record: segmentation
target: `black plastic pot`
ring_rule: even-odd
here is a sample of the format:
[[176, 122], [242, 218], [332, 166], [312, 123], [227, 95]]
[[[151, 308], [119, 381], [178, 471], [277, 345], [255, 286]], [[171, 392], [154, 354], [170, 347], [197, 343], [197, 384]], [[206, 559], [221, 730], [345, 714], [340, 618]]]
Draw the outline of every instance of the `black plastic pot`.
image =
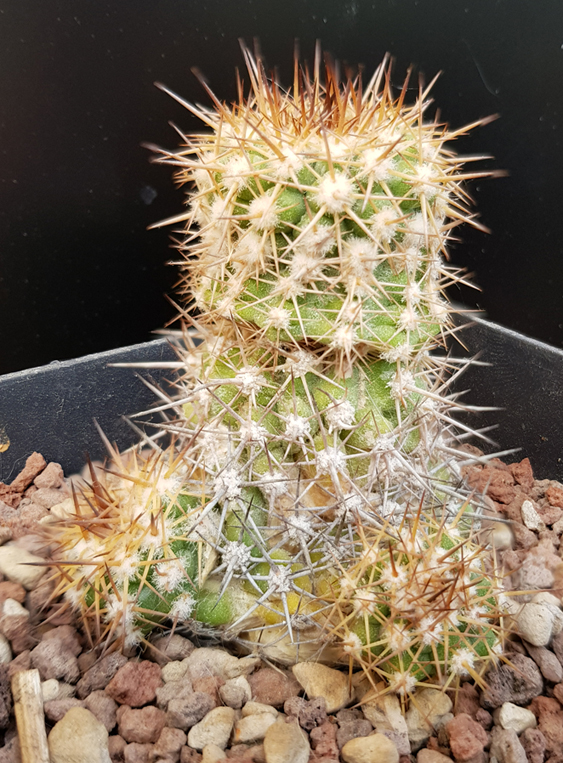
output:
[[[141, 377], [165, 385], [172, 371], [156, 371], [137, 373], [129, 368], [112, 368], [111, 364], [124, 362], [174, 360], [174, 351], [165, 339], [159, 340], [63, 362], [0, 377], [0, 423], [10, 441], [10, 447], [0, 455], [0, 479], [7, 482], [15, 475], [31, 452], [40, 451], [46, 459], [60, 462], [68, 475], [81, 468], [87, 455], [94, 459], [104, 457], [105, 450], [93, 420], [97, 421], [111, 442], [115, 441], [122, 448], [134, 443], [139, 436], [122, 417], [151, 407], [155, 402], [155, 393], [142, 382]], [[479, 364], [471, 365], [457, 383], [457, 389], [469, 391], [460, 399], [473, 405], [495, 406], [499, 409], [466, 414], [464, 420], [474, 428], [498, 426], [487, 434], [495, 440], [497, 450], [520, 449], [511, 459], [529, 457], [538, 478], [560, 479], [563, 475], [563, 351], [557, 349], [492, 323], [477, 318], [473, 325], [465, 328], [460, 335], [469, 355], [479, 355]]]

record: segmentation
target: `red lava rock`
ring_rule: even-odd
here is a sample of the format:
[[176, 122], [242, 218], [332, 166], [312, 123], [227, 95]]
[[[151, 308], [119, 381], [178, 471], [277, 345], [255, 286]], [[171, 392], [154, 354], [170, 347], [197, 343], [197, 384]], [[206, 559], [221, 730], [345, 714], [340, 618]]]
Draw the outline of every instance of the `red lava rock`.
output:
[[158, 739], [166, 723], [166, 714], [154, 706], [150, 705], [138, 709], [134, 709], [126, 705], [122, 705], [117, 710], [118, 733], [129, 743], [135, 742], [141, 744], [155, 743]]
[[494, 468], [490, 469], [485, 468], [479, 471], [471, 472], [467, 478], [470, 486], [479, 492], [489, 496], [493, 500], [499, 503], [506, 504], [511, 503], [516, 495], [515, 481], [509, 469]]
[[68, 497], [67, 491], [65, 490], [50, 488], [39, 488], [33, 495], [33, 503], [38, 505], [46, 509], [50, 509], [54, 506], [60, 503]]
[[554, 653], [545, 647], [537, 647], [525, 642], [525, 646], [528, 652], [534, 661], [538, 666], [544, 678], [550, 682], [557, 683], [563, 681], [563, 667]]
[[184, 698], [173, 699], [169, 701], [166, 717], [166, 721], [168, 726], [181, 729], [185, 731], [197, 723], [211, 710], [216, 706], [212, 698], [206, 693], [196, 692]]
[[45, 468], [33, 481], [34, 485], [38, 488], [59, 488], [65, 486], [64, 475], [61, 465], [55, 462], [49, 462]]
[[84, 674], [77, 685], [77, 693], [79, 697], [83, 698], [95, 690], [104, 689], [120, 668], [127, 664], [127, 658], [119, 652], [114, 652], [107, 655], [90, 667]]
[[559, 752], [563, 751], [563, 711], [560, 704], [556, 699], [543, 696], [537, 696], [530, 702], [529, 709], [538, 717], [538, 727], [545, 739], [546, 743], [546, 748], [548, 752]]
[[186, 746], [181, 749], [180, 758], [180, 763], [200, 763], [202, 759], [202, 755], [195, 750], [187, 746]]
[[479, 708], [475, 715], [475, 719], [487, 732], [492, 727], [493, 723], [493, 718], [491, 714], [483, 708]]
[[0, 729], [4, 729], [8, 727], [10, 719], [10, 714], [12, 710], [12, 697], [10, 687], [10, 682], [8, 666], [5, 664], [0, 664]]
[[453, 755], [459, 761], [468, 761], [482, 753], [484, 748], [488, 742], [488, 736], [480, 724], [475, 721], [467, 713], [461, 713], [455, 717], [446, 724], [446, 730], [449, 740], [450, 747]]
[[132, 707], [140, 707], [147, 704], [155, 699], [157, 689], [163, 685], [160, 667], [151, 661], [144, 660], [140, 662], [128, 662], [120, 668], [105, 688], [108, 695], [120, 704], [126, 704]]
[[124, 749], [124, 763], [151, 763], [153, 746], [152, 744], [131, 743], [126, 745]]
[[178, 761], [180, 756], [180, 750], [186, 743], [187, 736], [182, 730], [175, 728], [164, 727], [154, 747], [153, 752], [154, 759], [157, 760], [160, 758], [172, 761]]
[[550, 505], [556, 507], [563, 508], [563, 485], [553, 480], [550, 485], [546, 490], [545, 495]]
[[161, 666], [170, 661], [181, 661], [190, 655], [195, 648], [194, 644], [188, 639], [174, 633], [166, 636], [159, 636], [153, 639], [146, 652], [146, 658], [155, 662]]
[[83, 675], [91, 668], [93, 667], [98, 660], [98, 657], [94, 651], [86, 651], [81, 653], [78, 657], [78, 662], [81, 673]]
[[112, 735], [108, 737], [108, 750], [112, 763], [123, 763], [124, 757], [124, 751], [126, 744], [125, 740], [120, 735]]
[[536, 728], [528, 728], [520, 735], [520, 741], [526, 753], [529, 763], [543, 763], [544, 759], [544, 755], [546, 748], [546, 742], [545, 738], [540, 730]]
[[84, 706], [93, 713], [93, 714], [106, 728], [108, 732], [112, 731], [117, 722], [117, 703], [102, 690], [96, 690], [84, 699]]
[[520, 462], [509, 464], [510, 471], [516, 483], [522, 486], [526, 491], [530, 491], [534, 485], [534, 481], [533, 472], [529, 458], [525, 458]]
[[6, 599], [2, 606], [0, 617], [0, 630], [11, 643], [12, 650], [16, 655], [35, 646], [38, 640], [32, 635], [30, 617], [29, 613], [21, 608], [20, 604], [10, 599]]
[[489, 669], [485, 675], [486, 686], [481, 695], [481, 705], [487, 710], [493, 710], [508, 701], [518, 705], [524, 705], [542, 693], [543, 685], [543, 680], [539, 669], [532, 659], [521, 654], [511, 652], [510, 661], [514, 667], [503, 664]]
[[12, 599], [23, 605], [26, 595], [26, 590], [20, 585], [14, 582], [8, 581], [2, 581], [0, 584], [0, 607], [6, 599]]
[[[339, 752], [339, 746], [337, 742], [337, 726], [328, 720], [322, 724], [311, 730], [310, 735], [311, 742], [313, 749], [313, 753], [310, 759], [311, 763], [317, 762], [322, 758], [327, 763], [331, 761], [338, 763], [340, 759]], [[353, 723], [356, 721], [349, 721], [344, 723]]]
[[12, 482], [10, 486], [11, 491], [22, 493], [36, 478], [45, 468], [47, 464], [45, 460], [41, 454], [34, 452], [27, 458], [26, 463], [23, 469]]
[[58, 639], [63, 645], [77, 657], [81, 653], [82, 649], [76, 629], [69, 625], [62, 625], [45, 632], [42, 637], [43, 642], [54, 639]]
[[480, 708], [479, 699], [479, 694], [475, 686], [469, 682], [465, 682], [460, 687], [458, 691], [450, 694], [450, 697], [454, 703], [455, 714], [465, 713], [474, 718], [477, 712]]
[[7, 738], [5, 745], [0, 750], [0, 763], [21, 763], [21, 749], [17, 735], [8, 740]]
[[253, 700], [264, 704], [268, 704], [278, 708], [282, 706], [286, 700], [292, 697], [297, 696], [302, 692], [302, 688], [293, 675], [285, 671], [280, 671], [269, 668], [262, 668], [247, 678], [252, 690]]
[[284, 711], [287, 716], [294, 716], [302, 728], [308, 731], [325, 723], [327, 719], [326, 706], [326, 700], [322, 697], [317, 697], [310, 700], [306, 700], [300, 697], [290, 697], [284, 704]]
[[347, 722], [359, 719], [363, 719], [365, 716], [360, 708], [344, 708], [336, 713], [335, 718], [338, 724], [340, 725]]
[[68, 683], [74, 683], [80, 678], [80, 673], [76, 657], [72, 651], [58, 638], [52, 638], [52, 639], [40, 642], [31, 652], [31, 665], [39, 670], [42, 680], [46, 680], [54, 678], [58, 680], [62, 680]]
[[44, 712], [46, 717], [51, 721], [55, 723], [62, 719], [67, 712], [73, 707], [84, 707], [84, 703], [83, 701], [73, 697], [53, 700], [44, 703]]
[[216, 707], [222, 704], [219, 694], [219, 688], [225, 684], [224, 680], [218, 676], [205, 676], [205, 677], [193, 679], [192, 684], [193, 691], [208, 694], [213, 700]]

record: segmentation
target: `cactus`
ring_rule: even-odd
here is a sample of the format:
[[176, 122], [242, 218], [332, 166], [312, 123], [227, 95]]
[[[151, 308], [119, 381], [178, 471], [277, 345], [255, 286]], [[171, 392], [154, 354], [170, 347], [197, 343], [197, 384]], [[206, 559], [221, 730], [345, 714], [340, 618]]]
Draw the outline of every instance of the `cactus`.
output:
[[181, 224], [182, 317], [195, 324], [189, 309], [197, 307], [197, 342], [186, 332], [186, 348], [178, 348], [176, 394], [160, 406], [173, 444], [163, 451], [149, 438], [153, 453], [113, 454], [112, 465], [69, 503], [63, 520], [55, 526], [57, 589], [81, 612], [93, 642], [141, 644], [154, 627], [185, 622], [196, 631], [219, 634], [285, 663], [311, 658], [361, 666], [372, 681], [384, 679], [390, 690], [407, 695], [418, 685], [448, 686], [461, 676], [479, 677], [502, 648], [501, 586], [493, 548], [479, 528], [480, 502], [464, 485], [460, 467], [471, 458], [458, 445], [472, 430], [455, 423], [456, 396], [448, 391], [452, 372], [459, 365], [439, 351], [453, 327], [444, 289], [464, 276], [446, 263], [450, 232], [463, 221], [479, 226], [468, 207], [463, 180], [491, 173], [467, 173], [447, 144], [474, 126], [454, 131], [425, 117], [429, 88], [421, 88], [413, 105], [406, 105], [407, 83], [394, 99], [386, 60], [364, 88], [359, 77], [341, 84], [330, 62], [322, 84], [318, 53], [312, 77], [296, 63], [293, 89], [287, 93], [244, 48], [251, 92], [230, 108], [213, 98], [215, 109], [192, 106], [170, 92], [211, 131], [186, 137], [180, 151], [160, 151], [157, 161], [177, 167], [177, 181], [189, 185], [186, 212], [164, 223]]

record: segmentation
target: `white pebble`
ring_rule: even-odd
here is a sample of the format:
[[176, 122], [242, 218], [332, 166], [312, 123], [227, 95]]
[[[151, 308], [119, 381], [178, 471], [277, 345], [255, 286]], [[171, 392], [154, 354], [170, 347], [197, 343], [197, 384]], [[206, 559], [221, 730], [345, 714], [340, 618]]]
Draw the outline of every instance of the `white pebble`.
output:
[[224, 707], [217, 707], [212, 710], [198, 723], [191, 728], [188, 734], [188, 745], [196, 750], [201, 751], [207, 744], [214, 744], [223, 749], [227, 746], [235, 720], [235, 712], [232, 708]]
[[12, 653], [10, 645], [8, 641], [4, 635], [0, 633], [0, 663], [4, 664], [9, 663], [12, 659]]
[[42, 682], [41, 685], [42, 698], [44, 703], [49, 701], [58, 699], [59, 697], [60, 689], [58, 680], [53, 678]]
[[203, 747], [202, 754], [201, 763], [218, 763], [227, 760], [226, 754], [223, 749], [215, 744], [211, 743]]
[[165, 683], [180, 680], [185, 676], [188, 668], [184, 661], [170, 661], [163, 666], [161, 672], [162, 678]]
[[253, 701], [248, 701], [241, 710], [241, 714], [243, 718], [250, 715], [257, 715], [263, 713], [269, 713], [277, 717], [278, 711], [273, 706], [266, 704]]
[[252, 690], [245, 676], [241, 675], [226, 681], [224, 685], [220, 687], [219, 694], [224, 704], [235, 709], [240, 709], [244, 705], [251, 700], [252, 694]]
[[526, 527], [531, 530], [541, 531], [545, 529], [545, 525], [540, 516], [534, 507], [533, 503], [529, 500], [525, 500], [522, 504], [521, 509], [521, 513], [523, 521]]
[[0, 547], [0, 573], [13, 582], [18, 583], [28, 590], [35, 588], [39, 580], [43, 575], [45, 571], [45, 560], [41, 557], [32, 554], [18, 546], [9, 543]]
[[519, 736], [525, 729], [537, 727], [537, 721], [534, 713], [527, 709], [506, 701], [502, 706], [494, 711], [493, 715], [495, 722], [504, 729], [513, 729]]
[[264, 752], [267, 763], [308, 763], [310, 752], [310, 746], [307, 736], [296, 723], [287, 723], [282, 720], [278, 720], [269, 727], [266, 733], [264, 741]]
[[18, 602], [13, 599], [9, 598], [4, 601], [2, 608], [2, 613], [4, 617], [30, 617], [29, 611]]
[[524, 605], [516, 617], [516, 627], [519, 635], [534, 646], [547, 646], [551, 640], [553, 628], [556, 617], [553, 609], [543, 603], [529, 602]]
[[234, 730], [233, 739], [234, 743], [251, 743], [260, 741], [264, 738], [269, 727], [276, 722], [276, 716], [270, 713], [262, 713], [255, 715], [250, 715], [240, 719], [236, 722]]

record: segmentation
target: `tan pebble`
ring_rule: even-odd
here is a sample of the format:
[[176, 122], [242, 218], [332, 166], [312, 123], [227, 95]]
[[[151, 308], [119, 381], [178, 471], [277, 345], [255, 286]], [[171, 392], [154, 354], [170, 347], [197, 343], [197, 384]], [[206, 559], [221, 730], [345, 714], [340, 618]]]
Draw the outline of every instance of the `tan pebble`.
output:
[[341, 750], [342, 759], [347, 763], [398, 763], [399, 759], [399, 754], [394, 743], [380, 732], [367, 737], [358, 737], [347, 742]]
[[185, 665], [183, 661], [172, 661], [162, 666], [162, 678], [165, 683], [181, 680], [185, 675], [187, 671], [187, 665]]
[[438, 752], [438, 751], [427, 749], [423, 749], [418, 752], [417, 757], [417, 763], [452, 763], [452, 759], [449, 757]]
[[241, 714], [243, 718], [250, 715], [257, 715], [263, 713], [268, 713], [272, 714], [277, 717], [278, 711], [271, 705], [266, 704], [258, 702], [248, 701], [241, 710]]
[[11, 543], [8, 543], [0, 547], [0, 573], [13, 582], [18, 583], [23, 586], [26, 590], [30, 590], [35, 587], [45, 572], [44, 559], [29, 552]]
[[211, 743], [205, 746], [202, 751], [201, 763], [218, 763], [221, 761], [227, 760], [227, 756], [223, 749], [215, 744]]
[[111, 763], [108, 748], [108, 733], [104, 725], [98, 721], [92, 713], [83, 707], [72, 707], [53, 728], [48, 737], [48, 741], [51, 763], [104, 763]]
[[309, 698], [322, 697], [326, 700], [326, 713], [334, 713], [347, 705], [351, 700], [348, 676], [344, 673], [319, 663], [309, 662], [295, 664], [292, 669], [294, 676], [305, 691]]
[[235, 720], [235, 712], [232, 708], [226, 707], [218, 707], [213, 709], [198, 723], [191, 728], [188, 734], [188, 745], [193, 748], [200, 751], [208, 744], [214, 744], [225, 749], [229, 740]]
[[189, 677], [192, 679], [204, 678], [210, 676], [218, 676], [225, 681], [237, 675], [238, 662], [238, 658], [221, 649], [204, 647], [195, 649], [182, 663], [186, 665]]
[[236, 743], [245, 743], [256, 742], [264, 739], [266, 733], [270, 726], [276, 722], [276, 716], [270, 713], [261, 713], [256, 715], [250, 715], [240, 719], [236, 722], [233, 735], [233, 741]]
[[0, 634], [0, 663], [7, 664], [11, 662], [12, 658], [12, 653], [11, 648], [9, 642], [3, 634]]
[[45, 681], [41, 682], [41, 690], [42, 694], [43, 702], [47, 702], [53, 700], [58, 699], [59, 697], [60, 688], [59, 681], [53, 678]]
[[308, 763], [310, 752], [310, 746], [307, 736], [296, 723], [287, 723], [282, 720], [277, 720], [274, 724], [269, 727], [264, 738], [264, 751], [266, 763]]

